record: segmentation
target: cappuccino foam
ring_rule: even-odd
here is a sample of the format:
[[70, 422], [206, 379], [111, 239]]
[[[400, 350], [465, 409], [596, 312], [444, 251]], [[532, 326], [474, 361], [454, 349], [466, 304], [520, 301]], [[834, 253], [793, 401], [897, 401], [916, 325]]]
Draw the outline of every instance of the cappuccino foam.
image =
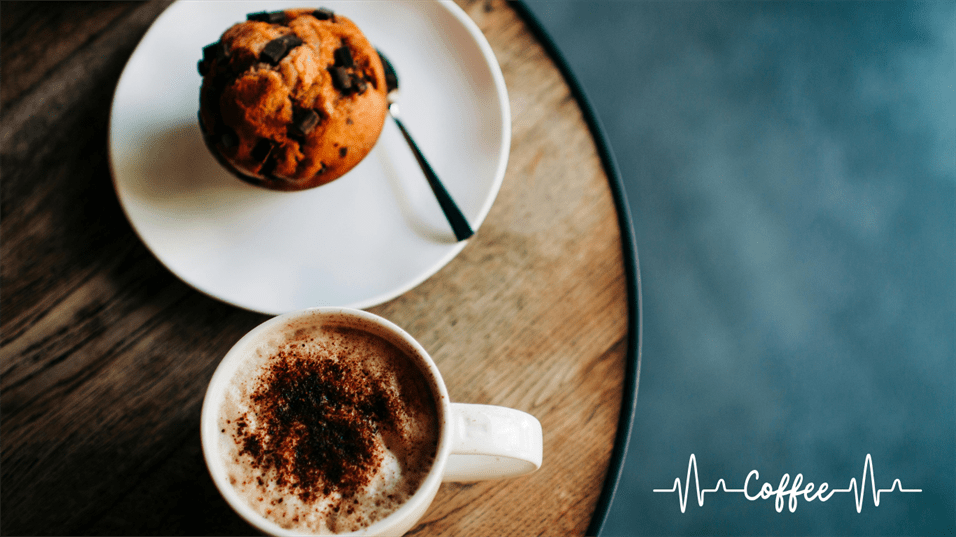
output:
[[416, 492], [432, 465], [437, 451], [439, 428], [433, 390], [415, 360], [391, 343], [360, 328], [314, 324], [310, 321], [292, 321], [246, 354], [226, 392], [219, 416], [220, 449], [230, 482], [246, 503], [262, 516], [289, 530], [317, 534], [342, 533], [360, 529], [388, 516]]

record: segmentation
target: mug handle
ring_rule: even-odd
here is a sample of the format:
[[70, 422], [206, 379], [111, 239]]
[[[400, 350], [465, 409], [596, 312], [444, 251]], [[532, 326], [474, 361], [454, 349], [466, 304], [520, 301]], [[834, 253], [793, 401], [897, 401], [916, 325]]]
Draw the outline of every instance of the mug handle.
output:
[[451, 428], [452, 445], [443, 476], [443, 481], [464, 482], [514, 477], [533, 472], [541, 466], [543, 445], [541, 425], [535, 417], [522, 411], [498, 406], [473, 404], [451, 403], [449, 424]]

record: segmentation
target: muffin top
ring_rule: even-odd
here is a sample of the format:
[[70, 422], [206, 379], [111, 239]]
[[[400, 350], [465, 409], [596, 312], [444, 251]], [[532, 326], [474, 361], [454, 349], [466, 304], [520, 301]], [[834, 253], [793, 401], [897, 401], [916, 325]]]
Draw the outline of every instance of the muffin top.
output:
[[386, 86], [383, 66], [376, 50], [351, 20], [328, 10], [296, 9], [248, 14], [248, 20], [234, 25], [224, 32], [219, 41], [204, 48], [198, 71], [204, 76], [200, 93], [200, 121], [206, 143], [223, 165], [248, 182], [277, 190], [299, 190], [321, 185], [340, 177], [360, 162], [374, 146], [383, 126], [387, 110]]

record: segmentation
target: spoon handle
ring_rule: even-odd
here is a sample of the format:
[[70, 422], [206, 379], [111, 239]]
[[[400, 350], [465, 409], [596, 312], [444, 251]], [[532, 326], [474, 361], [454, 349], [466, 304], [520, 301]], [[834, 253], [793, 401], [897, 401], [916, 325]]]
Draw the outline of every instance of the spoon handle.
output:
[[413, 152], [437, 199], [440, 206], [449, 222], [458, 241], [466, 240], [472, 236], [474, 232], [470, 225], [437, 176], [414, 141], [403, 123], [396, 115], [391, 115]]

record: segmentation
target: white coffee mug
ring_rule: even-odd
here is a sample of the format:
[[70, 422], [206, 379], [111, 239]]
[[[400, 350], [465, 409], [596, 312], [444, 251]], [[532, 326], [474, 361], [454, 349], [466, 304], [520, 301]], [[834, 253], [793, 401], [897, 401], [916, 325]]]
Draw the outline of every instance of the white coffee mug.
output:
[[345, 308], [311, 308], [274, 317], [255, 328], [236, 343], [225, 356], [211, 379], [204, 401], [201, 416], [201, 439], [205, 460], [213, 480], [223, 497], [242, 518], [264, 533], [279, 536], [296, 534], [263, 517], [244, 501], [229, 482], [224, 462], [219, 453], [219, 434], [218, 417], [226, 389], [246, 352], [288, 322], [306, 318], [335, 325], [357, 327], [383, 338], [407, 352], [416, 362], [432, 389], [438, 415], [439, 437], [433, 465], [418, 489], [407, 501], [386, 517], [349, 535], [401, 535], [411, 529], [425, 513], [443, 481], [475, 481], [519, 476], [537, 470], [542, 462], [542, 429], [537, 419], [522, 411], [499, 406], [451, 403], [443, 380], [434, 362], [421, 345], [402, 329], [386, 319], [365, 311]]

